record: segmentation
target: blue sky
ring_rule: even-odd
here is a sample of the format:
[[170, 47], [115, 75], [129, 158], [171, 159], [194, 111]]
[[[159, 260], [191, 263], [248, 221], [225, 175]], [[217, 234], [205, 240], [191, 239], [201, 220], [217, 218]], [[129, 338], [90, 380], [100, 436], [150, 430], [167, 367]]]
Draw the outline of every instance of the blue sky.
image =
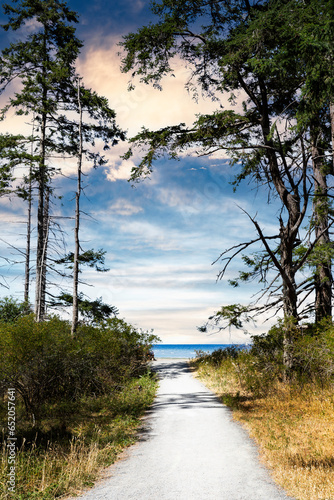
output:
[[[253, 215], [258, 212], [258, 220], [265, 229], [276, 226], [276, 207], [272, 205], [261, 211], [259, 202], [266, 194], [245, 184], [234, 194], [231, 184], [233, 173], [224, 154], [209, 157], [184, 156], [178, 161], [159, 160], [151, 177], [134, 187], [127, 181], [131, 168], [140, 158], [138, 154], [126, 162], [119, 157], [127, 150], [127, 144], [120, 144], [108, 153], [109, 165], [94, 171], [89, 164], [85, 166], [87, 184], [82, 209], [89, 214], [82, 222], [81, 239], [85, 248], [102, 248], [107, 251], [106, 262], [109, 272], [97, 274], [91, 270], [85, 271], [83, 277], [91, 286], [82, 285], [81, 290], [92, 298], [99, 297], [118, 308], [121, 317], [146, 330], [152, 329], [165, 343], [207, 343], [244, 342], [247, 338], [241, 331], [231, 330], [211, 336], [198, 332], [196, 327], [204, 323], [208, 317], [222, 305], [233, 303], [247, 304], [257, 289], [251, 286], [234, 289], [227, 284], [227, 279], [236, 276], [241, 261], [234, 262], [224, 281], [215, 282], [222, 264], [211, 265], [224, 249], [254, 236], [254, 229], [239, 205]], [[118, 43], [123, 35], [149, 21], [148, 2], [128, 0], [110, 3], [99, 1], [92, 2], [71, 0], [68, 4], [81, 15], [76, 35], [85, 43], [78, 61], [78, 71], [83, 76], [85, 84], [108, 98], [111, 107], [117, 111], [117, 123], [132, 136], [143, 126], [153, 129], [182, 122], [191, 123], [196, 113], [213, 111], [219, 105], [203, 98], [196, 104], [183, 88], [188, 72], [176, 59], [176, 78], [163, 81], [163, 92], [137, 83], [136, 90], [130, 94], [127, 90], [129, 76], [121, 73]], [[15, 260], [21, 260], [17, 250], [10, 249], [7, 242], [24, 249], [25, 206], [16, 199], [1, 198], [0, 211], [4, 223], [0, 244], [0, 255], [10, 255]], [[53, 216], [70, 216], [74, 207], [73, 196], [75, 188], [75, 162], [63, 165], [63, 170], [69, 178], [60, 177], [55, 180], [56, 193], [63, 196], [62, 207], [56, 202], [53, 208]], [[2, 295], [13, 295], [21, 299], [23, 286], [23, 265], [19, 263], [9, 267], [5, 261], [0, 271], [9, 289], [2, 288]], [[1, 125], [1, 131], [16, 131], [25, 127], [22, 121], [10, 113]], [[63, 220], [67, 250], [73, 249], [73, 230], [71, 221]], [[262, 317], [256, 330], [250, 325], [250, 331], [259, 334], [267, 329]], [[0, 43], [4, 46], [8, 45], [9, 38], [2, 33]], [[70, 291], [71, 283], [63, 280], [61, 285]], [[221, 96], [221, 103], [227, 106], [227, 96]]]

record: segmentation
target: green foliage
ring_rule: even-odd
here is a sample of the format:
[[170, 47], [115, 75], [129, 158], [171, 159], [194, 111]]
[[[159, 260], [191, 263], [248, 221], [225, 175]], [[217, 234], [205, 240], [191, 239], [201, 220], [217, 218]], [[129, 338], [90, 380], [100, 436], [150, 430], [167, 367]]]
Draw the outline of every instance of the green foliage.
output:
[[[104, 323], [109, 317], [118, 315], [118, 310], [115, 306], [111, 306], [107, 304], [102, 302], [102, 297], [92, 300], [84, 299], [82, 292], [78, 296], [78, 306], [79, 312], [83, 318], [83, 322], [88, 324], [95, 325], [95, 326]], [[52, 307], [71, 307], [73, 304], [73, 297], [71, 294], [63, 293], [58, 296], [56, 300], [52, 301], [50, 305]]]
[[[221, 150], [228, 154], [231, 166], [238, 166], [233, 184], [235, 188], [245, 179], [268, 189], [268, 203], [273, 198], [280, 198], [281, 208], [278, 212], [279, 229], [276, 236], [264, 234], [255, 219], [250, 216], [259, 237], [239, 245], [244, 250], [258, 241], [265, 251], [244, 258], [244, 263], [251, 269], [241, 273], [238, 279], [231, 280], [232, 286], [256, 279], [264, 286], [261, 297], [266, 294], [270, 299], [262, 310], [277, 309], [283, 305], [285, 311], [296, 318], [302, 314], [297, 307], [306, 302], [298, 299], [298, 295], [307, 295], [313, 292], [323, 303], [323, 310], [328, 310], [329, 287], [320, 294], [317, 280], [301, 282], [299, 271], [308, 261], [319, 234], [328, 223], [328, 216], [332, 214], [326, 187], [312, 187], [312, 162], [321, 163], [320, 170], [324, 176], [329, 172], [332, 152], [330, 129], [329, 103], [333, 101], [333, 5], [327, 1], [271, 0], [252, 2], [238, 0], [230, 2], [179, 0], [162, 0], [152, 3], [152, 10], [158, 21], [127, 35], [121, 45], [125, 50], [123, 70], [160, 89], [162, 77], [172, 74], [176, 54], [182, 60], [191, 74], [186, 86], [196, 100], [199, 91], [215, 100], [228, 95], [232, 106], [241, 95], [243, 101], [237, 112], [222, 107], [211, 114], [198, 115], [191, 127], [183, 123], [153, 131], [145, 128], [130, 141], [134, 144], [124, 158], [130, 157], [135, 146], [144, 152], [141, 163], [132, 169], [131, 180], [136, 181], [152, 173], [153, 165], [162, 155], [175, 160], [192, 147], [198, 155], [209, 155]], [[314, 222], [310, 225], [313, 243], [301, 247], [298, 254], [292, 252], [299, 243], [303, 221], [310, 208], [310, 200], [313, 199]], [[220, 257], [228, 262], [218, 277], [223, 277], [229, 264], [242, 250], [236, 245], [223, 252]], [[321, 258], [319, 249], [318, 256], [321, 260], [316, 270], [328, 273], [329, 261], [325, 248]], [[230, 321], [229, 311], [222, 311], [228, 323], [240, 327], [240, 322], [234, 312]], [[303, 312], [310, 312], [307, 305]]]
[[332, 322], [327, 319], [315, 325], [306, 327], [295, 344], [293, 352], [294, 354], [294, 370], [296, 378], [302, 383], [306, 383], [310, 381], [321, 384], [323, 386], [334, 381], [334, 328]]
[[[110, 270], [104, 267], [105, 261], [105, 257], [106, 251], [99, 249], [98, 251], [94, 251], [94, 249], [91, 249], [81, 253], [78, 258], [79, 265], [86, 265], [89, 267], [94, 268], [99, 272], [106, 272]], [[74, 257], [74, 253], [70, 252], [64, 257], [55, 261], [55, 264], [65, 264], [68, 269], [73, 269]]]
[[[0, 194], [8, 192], [12, 182], [12, 169], [19, 164], [29, 164], [31, 175], [29, 180], [36, 182], [38, 190], [37, 229], [36, 296], [35, 310], [38, 319], [42, 319], [45, 314], [45, 277], [48, 269], [45, 256], [51, 261], [50, 252], [46, 252], [48, 241], [48, 215], [50, 204], [49, 195], [54, 193], [51, 187], [52, 177], [59, 172], [59, 166], [52, 161], [54, 157], [76, 157], [79, 152], [79, 144], [83, 146], [82, 155], [96, 167], [106, 164], [107, 160], [102, 152], [125, 138], [125, 134], [116, 126], [115, 113], [109, 106], [107, 99], [99, 96], [93, 91], [78, 83], [79, 78], [76, 71], [76, 61], [83, 43], [76, 37], [74, 24], [78, 22], [78, 15], [68, 7], [66, 3], [55, 0], [18, 0], [11, 4], [3, 4], [3, 10], [8, 19], [1, 27], [6, 31], [12, 32], [19, 30], [13, 43], [0, 52], [0, 94], [6, 91], [8, 99], [1, 111], [1, 118], [5, 118], [7, 111], [11, 108], [20, 116], [29, 116], [33, 131], [31, 137], [22, 137], [0, 136]], [[82, 261], [87, 263], [89, 258], [101, 272], [103, 268], [97, 264], [103, 261], [103, 252], [98, 252], [94, 255], [87, 252], [82, 255]], [[26, 199], [30, 196], [24, 184], [16, 190], [16, 194]], [[30, 30], [20, 30], [28, 22], [32, 22]], [[97, 147], [96, 140], [103, 141], [102, 147]], [[79, 129], [83, 140], [79, 141]], [[83, 111], [83, 120], [78, 121]], [[78, 101], [78, 92], [80, 96], [80, 107]]]
[[216, 312], [213, 316], [209, 317], [209, 321], [201, 327], [198, 327], [199, 331], [203, 332], [207, 332], [209, 329], [217, 327], [220, 330], [231, 327], [242, 329], [244, 322], [248, 323], [252, 319], [250, 315], [251, 310], [248, 306], [244, 306], [240, 304], [232, 304], [227, 306], [222, 306], [220, 310]]
[[[26, 418], [19, 405], [16, 406], [17, 422], [16, 434], [18, 438], [16, 461], [16, 498], [23, 500], [49, 500], [75, 494], [82, 488], [92, 484], [100, 469], [113, 463], [122, 449], [134, 443], [137, 436], [137, 430], [142, 423], [140, 418], [144, 412], [152, 403], [156, 392], [157, 384], [156, 380], [149, 372], [126, 382], [121, 391], [115, 391], [103, 396], [82, 397], [76, 405], [75, 412], [69, 404], [66, 429], [61, 422], [53, 412], [42, 421], [43, 427], [38, 429], [26, 425]], [[0, 469], [0, 499], [8, 496], [5, 486], [8, 478], [7, 455], [5, 451]], [[4, 412], [4, 423], [8, 413]]]
[[24, 137], [20, 135], [0, 134], [0, 197], [13, 191], [13, 183], [15, 179], [13, 170], [16, 165], [30, 161], [31, 157], [25, 150], [25, 146]]
[[[199, 353], [196, 362], [201, 365], [208, 364], [217, 367], [221, 367], [224, 372], [233, 374], [239, 381], [241, 388], [251, 393], [255, 396], [262, 396], [275, 389], [276, 383], [285, 380], [285, 367], [283, 361], [285, 323], [281, 320], [277, 325], [273, 326], [268, 333], [252, 337], [252, 344], [250, 349], [242, 349], [237, 346], [223, 350], [219, 349], [211, 354]], [[294, 337], [294, 341], [291, 347], [293, 360], [293, 367], [289, 383], [301, 386], [310, 382], [324, 386], [334, 384], [334, 328], [332, 323], [327, 320], [315, 325], [291, 326], [291, 333]]]
[[208, 362], [213, 365], [218, 366], [222, 364], [226, 359], [230, 359], [234, 360], [237, 359], [243, 346], [233, 345], [234, 346], [229, 346], [225, 348], [220, 348], [214, 351], [210, 354], [206, 354], [205, 352], [201, 351], [196, 351], [196, 358], [201, 360], [201, 362]]
[[[221, 149], [228, 150], [232, 164], [242, 161], [242, 172], [235, 183], [252, 174], [259, 181], [265, 181], [268, 172], [265, 167], [269, 156], [261, 144], [268, 142], [278, 154], [291, 152], [296, 139], [292, 128], [288, 131], [292, 134], [281, 143], [275, 136], [277, 131], [274, 119], [277, 115], [289, 117], [295, 112], [291, 102], [295, 96], [301, 77], [295, 70], [295, 64], [292, 57], [285, 62], [285, 70], [278, 64], [269, 64], [283, 38], [276, 21], [280, 10], [276, 2], [251, 3], [247, 2], [196, 2], [178, 0], [172, 4], [166, 0], [154, 3], [152, 10], [159, 18], [158, 22], [142, 28], [124, 37], [122, 45], [127, 51], [123, 61], [123, 70], [139, 76], [141, 80], [159, 87], [161, 78], [172, 72], [173, 56], [177, 54], [193, 72], [186, 86], [194, 93], [195, 98], [200, 90], [214, 99], [221, 93], [229, 93], [232, 103], [237, 92], [242, 91], [247, 94], [241, 114], [230, 110], [218, 110], [210, 115], [200, 115], [189, 129], [182, 124], [152, 132], [145, 129], [132, 140], [140, 147], [145, 143], [150, 146], [139, 167], [132, 172], [133, 181], [152, 170], [152, 162], [166, 151], [174, 158], [181, 152], [191, 146], [206, 154]], [[268, 123], [267, 137], [263, 138], [260, 123], [264, 105], [273, 121]], [[265, 88], [267, 99], [265, 103], [260, 101]]]
[[16, 321], [19, 317], [27, 315], [31, 313], [31, 309], [30, 305], [24, 302], [21, 302], [11, 297], [5, 297], [2, 299], [0, 299], [0, 322], [8, 323], [12, 323]]
[[68, 414], [72, 411], [77, 401], [84, 396], [102, 395], [121, 390], [127, 380], [144, 372], [152, 342], [156, 342], [158, 338], [151, 334], [138, 331], [124, 321], [116, 318], [107, 320], [102, 328], [85, 325], [79, 325], [75, 339], [71, 335], [70, 323], [54, 316], [47, 321], [36, 323], [33, 315], [23, 317], [19, 317], [15, 322], [0, 324], [0, 386], [3, 393], [10, 387], [15, 387], [23, 402], [27, 411], [38, 423], [42, 417], [51, 414], [58, 415], [66, 421]]

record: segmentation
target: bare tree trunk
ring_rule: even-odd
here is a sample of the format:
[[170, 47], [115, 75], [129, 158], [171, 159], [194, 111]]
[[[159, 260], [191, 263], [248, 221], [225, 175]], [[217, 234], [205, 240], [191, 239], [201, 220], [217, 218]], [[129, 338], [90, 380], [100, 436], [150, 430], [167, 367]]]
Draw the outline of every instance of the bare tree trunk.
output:
[[46, 114], [43, 112], [41, 127], [41, 139], [39, 172], [38, 185], [39, 191], [37, 221], [37, 245], [36, 268], [36, 286], [35, 311], [36, 321], [42, 321], [45, 313], [45, 297], [43, 297], [42, 285], [43, 281], [43, 274], [45, 274], [45, 270], [44, 266], [45, 262], [44, 256], [45, 252], [45, 243], [44, 239], [45, 235], [45, 225], [44, 221], [45, 215], [45, 207], [46, 175], [46, 167], [45, 163], [46, 155], [46, 148], [45, 144], [46, 136]]
[[41, 288], [41, 309], [42, 315], [41, 320], [43, 320], [46, 312], [46, 285], [47, 263], [47, 257], [48, 245], [50, 222], [49, 212], [50, 196], [50, 188], [46, 187], [45, 199], [44, 206], [43, 234], [43, 252], [42, 257]]
[[78, 323], [78, 289], [79, 267], [79, 262], [80, 242], [79, 238], [80, 218], [80, 203], [81, 185], [82, 163], [82, 152], [83, 148], [82, 131], [82, 108], [80, 94], [80, 79], [78, 79], [78, 97], [79, 119], [79, 141], [77, 169], [77, 184], [76, 201], [75, 224], [75, 231], [74, 229], [75, 241], [74, 261], [73, 270], [73, 311], [71, 333], [73, 336], [76, 331]]
[[290, 234], [288, 226], [285, 227], [281, 221], [281, 237], [280, 244], [281, 254], [280, 263], [285, 272], [287, 278], [283, 277], [283, 302], [284, 322], [283, 333], [284, 331], [283, 346], [283, 364], [285, 368], [284, 377], [285, 382], [290, 380], [294, 362], [293, 356], [294, 334], [294, 324], [297, 323], [298, 318], [297, 301], [297, 289], [295, 281], [295, 277], [293, 267], [293, 244], [295, 240], [294, 236]]
[[28, 200], [27, 226], [27, 239], [26, 248], [25, 271], [25, 279], [24, 296], [24, 300], [27, 304], [29, 301], [29, 295], [30, 273], [30, 260], [31, 238], [31, 223], [32, 201], [32, 170], [30, 166], [29, 177]]
[[283, 290], [283, 308], [285, 319], [283, 347], [283, 362], [285, 369], [284, 377], [287, 382], [290, 379], [294, 361], [293, 358], [293, 345], [294, 341], [292, 324], [298, 322], [297, 297], [297, 289], [295, 281], [295, 274], [293, 258], [293, 250], [302, 218], [301, 201], [298, 186], [290, 174], [283, 151], [280, 152], [282, 162], [285, 167], [286, 175], [290, 184], [290, 188], [288, 189], [278, 165], [277, 153], [274, 152], [274, 146], [269, 136], [271, 128], [268, 107], [268, 101], [266, 88], [263, 82], [259, 78], [259, 85], [261, 89], [262, 103], [262, 120], [261, 124], [264, 143], [272, 149], [268, 149], [267, 155], [270, 173], [270, 177], [280, 198], [288, 213], [288, 221], [284, 224], [281, 218], [280, 223], [280, 273], [282, 278]]
[[43, 108], [41, 112], [40, 132], [41, 136], [40, 141], [40, 156], [39, 165], [38, 186], [39, 192], [37, 220], [37, 245], [36, 268], [36, 286], [35, 309], [35, 315], [36, 321], [43, 321], [45, 313], [45, 299], [46, 277], [46, 264], [47, 242], [44, 238], [48, 238], [49, 224], [49, 218], [48, 214], [49, 206], [49, 193], [47, 185], [46, 147], [47, 110], [45, 108], [48, 96], [47, 83], [46, 84], [47, 76], [48, 52], [47, 48], [48, 28], [45, 24], [44, 28], [43, 47], [43, 53], [42, 84], [43, 88], [42, 97], [42, 104]]
[[331, 138], [332, 150], [332, 154], [333, 168], [332, 173], [334, 173], [334, 103], [332, 102], [330, 102], [330, 113], [331, 131]]
[[[25, 272], [24, 302], [29, 303], [30, 274], [30, 264], [31, 242], [31, 229], [32, 207], [32, 165], [30, 165], [29, 172], [28, 200], [27, 223], [27, 240], [26, 249]], [[34, 130], [35, 118], [33, 115], [32, 134], [31, 155], [33, 158], [34, 150]]]

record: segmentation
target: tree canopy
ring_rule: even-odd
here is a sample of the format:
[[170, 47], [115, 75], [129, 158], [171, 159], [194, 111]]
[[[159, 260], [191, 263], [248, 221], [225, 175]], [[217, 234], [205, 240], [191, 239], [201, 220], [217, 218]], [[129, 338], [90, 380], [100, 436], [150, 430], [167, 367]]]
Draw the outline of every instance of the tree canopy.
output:
[[[173, 74], [173, 61], [180, 58], [192, 71], [186, 86], [195, 98], [201, 92], [217, 101], [217, 110], [211, 114], [198, 115], [192, 127], [183, 123], [154, 131], [145, 128], [132, 139], [133, 144], [144, 151], [140, 164], [132, 169], [132, 181], [150, 175], [157, 159], [164, 155], [175, 160], [186, 151], [196, 155], [210, 155], [222, 150], [230, 156], [232, 167], [239, 166], [235, 176], [235, 188], [245, 179], [267, 187], [270, 199], [275, 198], [281, 203], [276, 234], [265, 234], [255, 216], [247, 214], [257, 234], [254, 239], [232, 247], [220, 255], [227, 261], [219, 277], [223, 277], [232, 259], [255, 243], [261, 243], [264, 251], [253, 256], [244, 256], [244, 262], [251, 270], [241, 275], [242, 280], [258, 278], [268, 296], [268, 301], [260, 310], [283, 308], [284, 315], [298, 322], [305, 313], [315, 311], [317, 321], [331, 314], [331, 293], [332, 283], [330, 259], [331, 255], [330, 227], [333, 222], [327, 179], [332, 170], [331, 117], [330, 113], [333, 91], [331, 35], [333, 23], [332, 2], [326, 1], [271, 0], [265, 1], [163, 1], [152, 4], [152, 10], [159, 20], [125, 36], [122, 45], [125, 51], [122, 69], [146, 83], [161, 88], [162, 77]], [[306, 279], [301, 273], [305, 266], [315, 262], [315, 254], [318, 258], [313, 275]], [[226, 109], [219, 105], [219, 97], [228, 94], [231, 108]], [[315, 300], [310, 307], [309, 294], [315, 293]], [[133, 153], [132, 147], [124, 157], [130, 158]], [[292, 341], [287, 334], [287, 344]]]

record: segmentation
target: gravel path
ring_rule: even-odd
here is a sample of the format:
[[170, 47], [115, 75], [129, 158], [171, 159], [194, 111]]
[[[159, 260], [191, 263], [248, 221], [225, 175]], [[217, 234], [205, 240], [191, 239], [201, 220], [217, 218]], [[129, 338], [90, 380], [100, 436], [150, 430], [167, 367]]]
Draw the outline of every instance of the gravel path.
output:
[[159, 392], [154, 404], [145, 420], [145, 429], [139, 442], [127, 451], [125, 459], [119, 461], [109, 469], [111, 477], [102, 481], [79, 499], [83, 500], [259, 500], [286, 500], [290, 498], [272, 482], [267, 471], [259, 462], [256, 448], [240, 425], [232, 421], [230, 410], [222, 404], [213, 393], [191, 375], [186, 360], [160, 360], [153, 362], [161, 380]]

